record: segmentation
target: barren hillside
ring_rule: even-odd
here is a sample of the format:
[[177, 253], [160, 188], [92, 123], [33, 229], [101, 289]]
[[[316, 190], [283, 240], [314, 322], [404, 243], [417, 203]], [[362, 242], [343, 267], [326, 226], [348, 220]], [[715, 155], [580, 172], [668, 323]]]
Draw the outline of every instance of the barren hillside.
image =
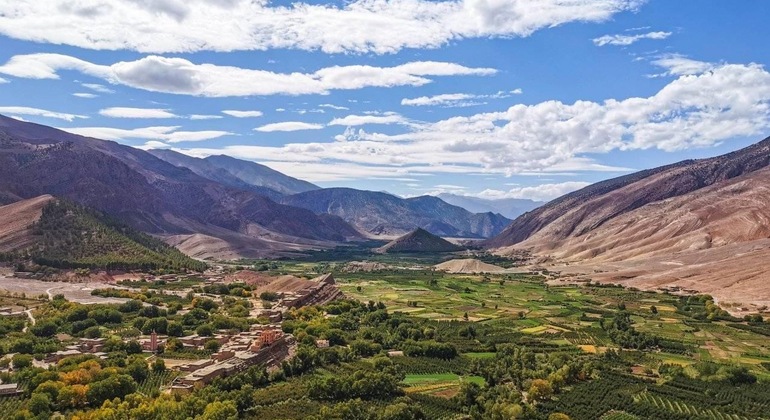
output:
[[32, 244], [35, 240], [31, 233], [30, 226], [41, 218], [43, 208], [55, 198], [47, 194], [41, 196], [21, 201], [0, 207], [0, 252], [6, 252], [26, 247]]

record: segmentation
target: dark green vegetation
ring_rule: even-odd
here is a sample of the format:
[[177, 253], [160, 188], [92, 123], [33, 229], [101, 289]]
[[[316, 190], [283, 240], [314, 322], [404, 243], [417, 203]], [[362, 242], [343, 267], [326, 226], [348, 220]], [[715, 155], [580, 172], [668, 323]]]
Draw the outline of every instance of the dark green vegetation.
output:
[[[294, 419], [567, 419], [762, 419], [770, 405], [770, 350], [766, 341], [767, 324], [759, 317], [735, 318], [720, 309], [709, 296], [680, 297], [598, 285], [547, 285], [535, 274], [453, 275], [426, 270], [385, 269], [375, 272], [334, 272], [338, 283], [350, 299], [288, 312], [281, 327], [295, 336], [298, 344], [295, 356], [268, 373], [261, 365], [216, 381], [183, 397], [159, 392], [176, 374], [146, 361], [141, 369], [133, 336], [154, 330], [172, 336], [161, 357], [165, 360], [207, 358], [211, 350], [184, 350], [175, 337], [196, 332], [205, 337], [220, 329], [242, 330], [263, 320], [249, 318], [250, 307], [274, 296], [250, 296], [248, 284], [206, 284], [193, 275], [171, 282], [123, 282], [129, 290], [104, 289], [93, 294], [133, 299], [125, 304], [86, 306], [55, 299], [34, 310], [39, 323], [23, 333], [24, 317], [7, 318], [3, 352], [20, 351], [19, 366], [27, 365], [35, 355], [63, 348], [52, 334], [67, 333], [77, 337], [109, 336], [107, 360], [66, 359], [48, 370], [25, 366], [5, 378], [23, 383], [24, 395], [0, 401], [0, 406], [43, 419], [56, 409], [68, 418], [87, 419], [114, 418], [173, 419], [201, 418]], [[265, 271], [312, 276], [320, 269], [341, 270], [343, 263], [267, 262]], [[101, 404], [89, 399], [90, 384], [109, 379], [115, 400]], [[72, 378], [86, 375], [91, 381], [82, 386]], [[327, 340], [329, 348], [317, 348], [317, 340]]]
[[12, 255], [5, 255], [5, 260], [28, 259], [39, 265], [67, 269], [87, 268], [92, 269], [125, 270], [189, 270], [202, 271], [206, 265], [189, 257], [160, 241], [125, 225], [103, 214], [64, 200], [57, 200], [49, 203], [43, 209], [42, 216], [32, 229], [32, 234], [38, 238], [35, 246]]

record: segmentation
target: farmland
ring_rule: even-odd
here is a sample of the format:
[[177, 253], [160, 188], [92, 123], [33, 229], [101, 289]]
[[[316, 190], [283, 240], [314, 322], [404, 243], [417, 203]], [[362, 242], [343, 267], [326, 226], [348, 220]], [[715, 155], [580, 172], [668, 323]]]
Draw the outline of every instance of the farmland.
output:
[[[721, 310], [709, 296], [679, 296], [587, 283], [553, 282], [555, 276], [541, 273], [449, 274], [431, 268], [440, 256], [422, 255], [401, 259], [390, 256], [379, 257], [378, 264], [358, 263], [355, 267], [378, 267], [374, 271], [350, 270], [346, 261], [248, 261], [226, 266], [223, 279], [249, 277], [248, 267], [275, 278], [288, 274], [307, 279], [331, 271], [337, 285], [348, 299], [321, 306], [289, 310], [282, 322], [282, 331], [297, 338], [298, 354], [269, 373], [260, 366], [218, 380], [177, 403], [162, 393], [180, 373], [177, 360], [207, 358], [207, 352], [165, 350], [166, 369], [137, 378], [134, 392], [143, 400], [137, 407], [125, 406], [127, 416], [200, 399], [209, 404], [185, 408], [190, 412], [225, 402], [228, 410], [237, 409], [243, 418], [362, 418], [369, 419], [402, 418], [456, 419], [516, 418], [545, 419], [557, 412], [574, 419], [633, 419], [682, 418], [740, 419], [761, 418], [763, 407], [769, 407], [770, 348], [766, 342], [770, 329], [761, 318], [738, 319]], [[210, 296], [220, 307], [217, 322], [242, 328], [265, 321], [251, 317], [243, 307], [254, 286], [229, 280], [219, 285], [197, 276], [184, 276], [174, 280], [124, 281], [93, 292], [96, 296], [138, 300], [164, 308], [185, 309]], [[41, 390], [26, 389], [23, 395], [1, 401], [7, 407], [25, 407]], [[192, 317], [169, 313], [165, 317], [193, 332]], [[10, 296], [8, 298], [55, 313], [46, 301]], [[136, 317], [128, 312], [122, 326], [111, 326], [111, 333], [131, 329]], [[85, 403], [77, 408], [97, 415], [100, 410]], [[339, 413], [356, 412], [358, 417], [334, 417]], [[70, 332], [69, 323], [62, 322], [59, 331]], [[9, 318], [8, 330], [20, 330]], [[132, 304], [143, 313], [153, 310]]]

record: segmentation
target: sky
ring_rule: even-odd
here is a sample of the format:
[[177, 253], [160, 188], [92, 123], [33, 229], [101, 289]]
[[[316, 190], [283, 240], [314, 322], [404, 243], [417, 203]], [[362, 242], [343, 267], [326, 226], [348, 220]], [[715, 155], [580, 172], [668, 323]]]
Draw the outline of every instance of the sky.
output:
[[459, 0], [453, 1], [381, 0], [285, 2], [258, 0], [0, 0], [0, 114], [144, 149], [168, 148], [196, 157], [223, 154], [258, 162], [326, 188], [344, 186], [411, 196], [447, 192], [485, 198], [523, 198], [549, 200], [594, 182], [686, 159], [708, 157], [745, 147], [770, 135], [770, 24], [770, 1], [665, 0]]

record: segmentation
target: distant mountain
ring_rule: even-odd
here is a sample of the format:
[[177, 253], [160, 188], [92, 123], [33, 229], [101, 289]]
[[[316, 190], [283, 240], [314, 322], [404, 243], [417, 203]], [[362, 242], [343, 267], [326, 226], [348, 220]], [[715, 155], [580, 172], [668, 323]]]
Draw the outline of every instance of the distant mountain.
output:
[[203, 159], [212, 165], [226, 171], [246, 183], [255, 186], [268, 188], [283, 194], [292, 194], [315, 190], [320, 188], [312, 183], [294, 178], [272, 169], [268, 167], [254, 162], [241, 160], [225, 155], [209, 156]]
[[0, 250], [8, 261], [29, 259], [39, 264], [60, 268], [90, 268], [127, 270], [136, 269], [188, 269], [202, 271], [206, 264], [192, 259], [164, 242], [137, 231], [103, 214], [73, 203], [56, 199], [49, 194], [0, 207]]
[[317, 215], [307, 210], [279, 204], [260, 194], [207, 179], [186, 168], [177, 167], [144, 151], [112, 142], [79, 136], [44, 126], [0, 116], [0, 196], [7, 202], [48, 194], [63, 197], [109, 214], [139, 230], [159, 235], [185, 235], [202, 234], [218, 238], [227, 237], [226, 242], [237, 241], [244, 255], [263, 255], [263, 251], [295, 250], [299, 246], [332, 246], [337, 242], [361, 237], [360, 233], [339, 218]]
[[513, 219], [544, 204], [543, 202], [526, 199], [484, 199], [475, 197], [465, 196], [447, 193], [440, 193], [437, 197], [448, 203], [465, 209], [474, 213], [480, 213], [489, 212], [501, 214], [507, 218]]
[[386, 253], [424, 253], [447, 252], [452, 252], [461, 250], [462, 248], [449, 242], [444, 239], [420, 228], [417, 229], [392, 241], [384, 246], [378, 249], [379, 252]]
[[374, 235], [400, 235], [420, 227], [440, 236], [481, 238], [493, 236], [509, 224], [510, 220], [500, 215], [491, 213], [474, 214], [462, 208], [448, 204], [437, 197], [426, 196], [404, 199], [386, 193], [358, 190], [347, 188], [327, 188], [284, 197], [281, 202], [288, 205], [309, 209], [317, 214], [327, 213], [339, 216], [362, 231]]
[[[265, 187], [248, 183], [232, 174], [227, 170], [215, 165], [209, 160], [193, 157], [167, 149], [148, 150], [149, 153], [175, 166], [189, 169], [197, 175], [230, 187], [251, 191], [270, 198], [274, 200], [280, 200], [283, 194], [275, 190]], [[294, 178], [286, 177], [292, 180]]]

